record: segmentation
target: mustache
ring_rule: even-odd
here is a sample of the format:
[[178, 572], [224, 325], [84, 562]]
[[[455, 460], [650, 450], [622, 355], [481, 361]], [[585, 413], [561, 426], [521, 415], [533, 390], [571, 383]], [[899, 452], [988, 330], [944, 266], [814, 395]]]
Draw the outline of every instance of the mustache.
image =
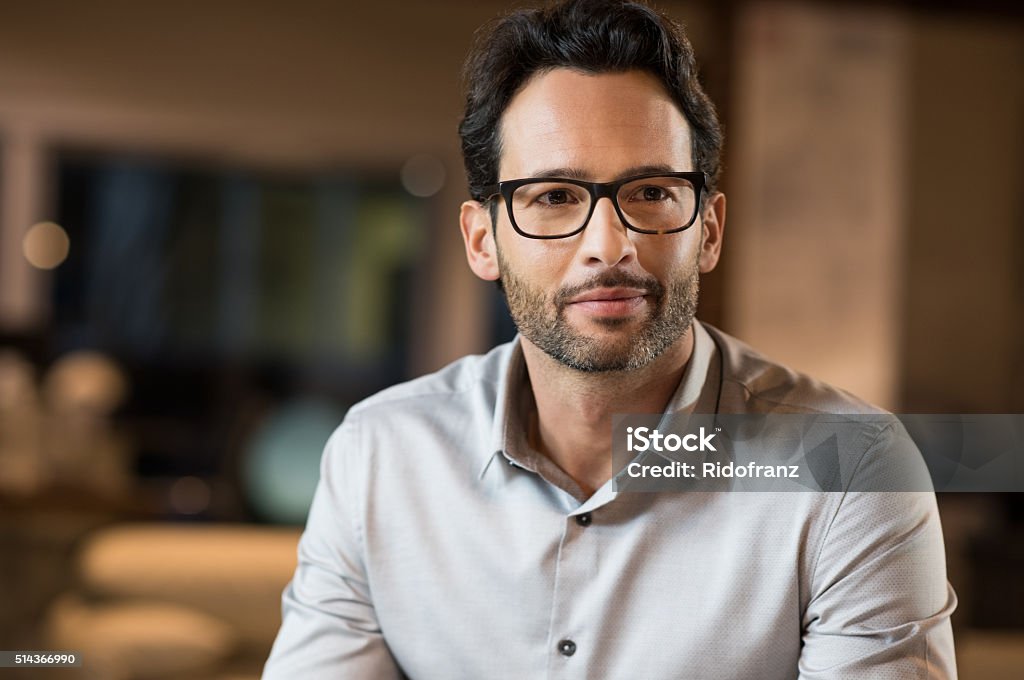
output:
[[612, 270], [598, 275], [582, 283], [561, 288], [556, 294], [554, 301], [557, 309], [561, 311], [568, 304], [569, 300], [592, 289], [622, 287], [643, 289], [657, 301], [664, 295], [664, 286], [653, 276], [640, 276], [622, 271]]

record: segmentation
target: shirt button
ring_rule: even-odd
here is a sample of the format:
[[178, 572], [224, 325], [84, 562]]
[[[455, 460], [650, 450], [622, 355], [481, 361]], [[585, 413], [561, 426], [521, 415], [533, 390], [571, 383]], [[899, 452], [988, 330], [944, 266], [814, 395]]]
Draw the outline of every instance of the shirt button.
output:
[[573, 655], [577, 649], [576, 643], [568, 639], [563, 639], [558, 644], [558, 651], [564, 656], [568, 657]]
[[575, 517], [576, 522], [579, 526], [584, 527], [591, 525], [592, 521], [592, 515], [589, 513], [583, 513]]

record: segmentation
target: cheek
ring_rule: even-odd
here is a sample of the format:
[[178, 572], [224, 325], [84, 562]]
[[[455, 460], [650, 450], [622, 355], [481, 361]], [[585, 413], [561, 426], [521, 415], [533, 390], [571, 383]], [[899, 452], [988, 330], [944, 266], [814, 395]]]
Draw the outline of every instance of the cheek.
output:
[[564, 244], [557, 242], [536, 241], [536, 245], [526, 256], [524, 262], [533, 273], [535, 285], [542, 287], [551, 292], [571, 283], [574, 251], [570, 244]]
[[499, 240], [502, 257], [509, 268], [521, 279], [532, 286], [547, 289], [561, 285], [571, 265], [573, 251], [570, 244], [557, 241], [547, 241], [523, 238], [517, 234], [510, 227], [505, 231], [499, 230]]
[[692, 268], [698, 256], [700, 243], [699, 232], [696, 232], [697, 239], [691, 235], [691, 229], [679, 234], [643, 237], [651, 241], [637, 244], [638, 261], [643, 269], [660, 278], [666, 275], [678, 275], [680, 271]]

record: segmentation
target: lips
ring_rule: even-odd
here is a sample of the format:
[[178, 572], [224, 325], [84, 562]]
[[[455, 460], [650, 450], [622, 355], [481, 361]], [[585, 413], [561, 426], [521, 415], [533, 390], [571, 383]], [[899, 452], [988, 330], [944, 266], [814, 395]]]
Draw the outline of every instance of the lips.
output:
[[598, 288], [589, 290], [570, 299], [568, 304], [573, 304], [585, 302], [601, 302], [608, 301], [625, 300], [633, 298], [641, 298], [649, 293], [644, 289], [621, 287], [613, 288]]
[[592, 289], [571, 298], [567, 303], [567, 307], [599, 316], [624, 316], [632, 313], [647, 302], [648, 290], [639, 288], [614, 287], [616, 288], [600, 288]]

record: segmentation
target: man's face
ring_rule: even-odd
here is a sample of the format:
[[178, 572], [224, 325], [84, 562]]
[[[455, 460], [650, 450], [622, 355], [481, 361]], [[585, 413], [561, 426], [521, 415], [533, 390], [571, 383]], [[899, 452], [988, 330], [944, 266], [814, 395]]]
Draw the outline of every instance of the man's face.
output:
[[[587, 372], [629, 370], [643, 367], [681, 340], [691, 324], [697, 301], [703, 226], [700, 219], [687, 231], [666, 235], [645, 235], [625, 229], [609, 200], [599, 200], [584, 232], [564, 239], [538, 240], [525, 238], [513, 231], [504, 205], [499, 207], [493, 246], [496, 267], [515, 323], [526, 340], [566, 366]], [[604, 182], [651, 171], [686, 171], [692, 169], [690, 127], [656, 78], [642, 72], [588, 75], [566, 69], [557, 69], [534, 77], [514, 96], [501, 121], [502, 152], [499, 173], [500, 180], [552, 175]]]

